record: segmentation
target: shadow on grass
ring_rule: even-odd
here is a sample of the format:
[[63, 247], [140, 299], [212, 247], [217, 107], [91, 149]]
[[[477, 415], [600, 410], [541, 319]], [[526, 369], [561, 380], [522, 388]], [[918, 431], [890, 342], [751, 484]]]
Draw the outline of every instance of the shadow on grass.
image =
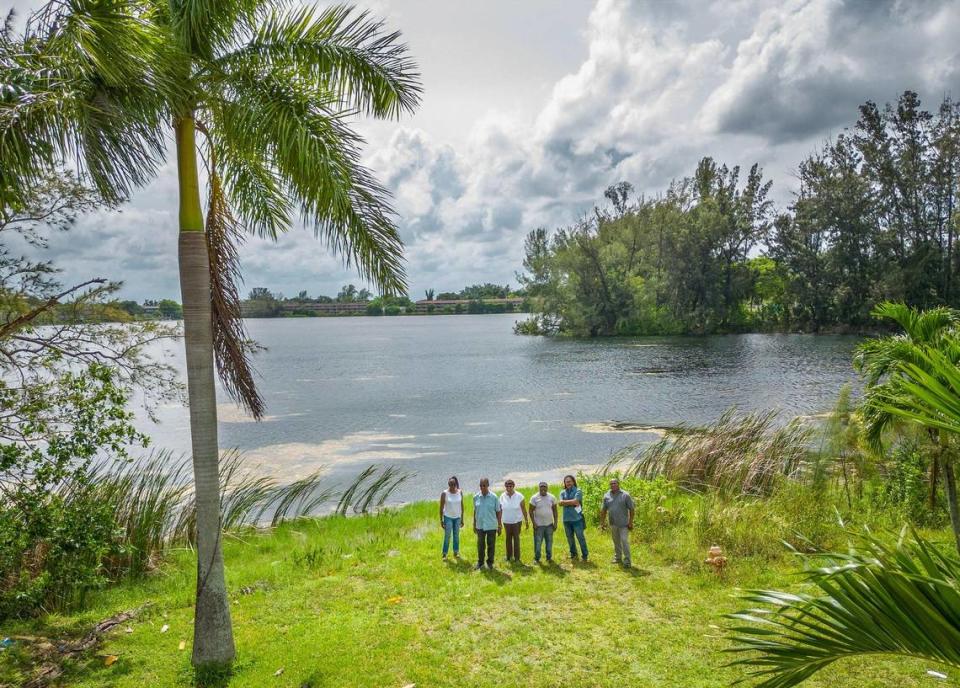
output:
[[459, 573], [470, 573], [474, 567], [467, 559], [462, 558], [456, 559], [448, 559], [444, 560], [444, 563], [447, 568]]
[[507, 564], [507, 568], [516, 575], [523, 576], [527, 576], [532, 575], [535, 571], [535, 567], [530, 564], [519, 561], [514, 561]]
[[581, 559], [575, 559], [571, 561], [571, 565], [575, 568], [580, 569], [585, 569], [592, 570], [598, 568], [597, 564], [593, 560], [589, 559], [585, 560]]
[[538, 564], [541, 573], [554, 576], [562, 579], [568, 575], [568, 571], [562, 567], [555, 561], [550, 561], [543, 564]]
[[620, 567], [623, 574], [627, 575], [634, 578], [639, 578], [646, 577], [650, 576], [652, 572], [649, 570], [640, 568], [635, 566], [629, 567]]
[[488, 569], [486, 568], [479, 572], [481, 575], [499, 585], [504, 585], [512, 580], [512, 576], [498, 568]]

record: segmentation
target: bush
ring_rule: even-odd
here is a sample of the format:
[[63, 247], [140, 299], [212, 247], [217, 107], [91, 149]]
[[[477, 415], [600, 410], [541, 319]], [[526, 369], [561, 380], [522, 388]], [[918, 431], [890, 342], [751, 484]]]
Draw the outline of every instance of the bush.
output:
[[125, 458], [128, 446], [146, 443], [146, 438], [132, 427], [132, 414], [126, 410], [128, 391], [116, 383], [114, 370], [96, 363], [80, 373], [68, 372], [52, 380], [20, 388], [0, 386], [3, 405], [9, 412], [4, 427], [4, 436], [14, 439], [0, 447], [0, 494], [3, 498], [0, 521], [0, 617], [21, 616], [39, 611], [66, 608], [81, 602], [88, 591], [105, 583], [103, 560], [117, 551], [116, 527], [111, 505], [99, 498], [90, 479], [90, 464], [96, 459]]
[[937, 499], [932, 506], [930, 500], [930, 483], [928, 475], [931, 460], [923, 454], [919, 440], [913, 439], [896, 444], [889, 463], [886, 468], [886, 474], [874, 498], [879, 508], [893, 511], [902, 520], [924, 527], [940, 527], [947, 523], [947, 513], [942, 503]]

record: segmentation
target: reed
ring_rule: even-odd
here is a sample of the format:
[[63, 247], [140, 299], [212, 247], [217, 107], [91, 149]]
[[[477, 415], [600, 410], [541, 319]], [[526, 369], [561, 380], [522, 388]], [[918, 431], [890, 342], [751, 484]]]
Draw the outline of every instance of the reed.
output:
[[606, 471], [618, 471], [625, 476], [649, 479], [662, 476], [682, 486], [696, 490], [715, 489], [728, 494], [770, 495], [781, 478], [797, 478], [803, 475], [810, 448], [812, 429], [797, 418], [780, 427], [776, 424], [778, 413], [774, 411], [740, 414], [734, 409], [729, 409], [713, 424], [701, 427], [682, 425], [672, 429], [659, 441], [651, 445], [633, 444], [616, 453], [607, 464]]
[[[176, 457], [163, 450], [130, 462], [105, 464], [90, 470], [87, 479], [96, 502], [110, 505], [116, 520], [118, 546], [103, 564], [112, 579], [127, 575], [141, 575], [154, 568], [168, 547], [180, 545], [192, 546], [195, 535], [195, 512], [190, 482], [191, 470], [190, 457]], [[278, 527], [285, 522], [317, 514], [336, 500], [336, 512], [345, 515], [349, 512], [364, 513], [383, 507], [389, 498], [411, 475], [395, 467], [368, 466], [345, 485], [333, 483], [323, 467], [291, 483], [282, 483], [259, 472], [258, 467], [246, 463], [241, 452], [226, 452], [220, 464], [221, 510], [224, 532], [234, 532], [251, 527]], [[63, 493], [68, 500], [73, 491], [66, 485]], [[91, 492], [85, 492], [85, 499], [91, 499]]]

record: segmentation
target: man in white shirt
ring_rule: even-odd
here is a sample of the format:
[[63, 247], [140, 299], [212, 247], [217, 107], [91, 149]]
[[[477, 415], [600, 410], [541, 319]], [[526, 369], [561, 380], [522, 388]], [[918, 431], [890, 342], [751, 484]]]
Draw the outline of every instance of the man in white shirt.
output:
[[537, 494], [530, 499], [530, 516], [534, 525], [534, 539], [535, 561], [540, 562], [542, 545], [545, 544], [547, 562], [552, 562], [552, 555], [553, 535], [557, 528], [558, 518], [557, 499], [548, 492], [548, 484], [540, 481]]
[[515, 484], [512, 479], [508, 479], [504, 482], [505, 492], [499, 497], [502, 515], [502, 519], [506, 542], [506, 561], [520, 561], [520, 532], [522, 523], [529, 527], [527, 511], [524, 496], [520, 493], [515, 491]]

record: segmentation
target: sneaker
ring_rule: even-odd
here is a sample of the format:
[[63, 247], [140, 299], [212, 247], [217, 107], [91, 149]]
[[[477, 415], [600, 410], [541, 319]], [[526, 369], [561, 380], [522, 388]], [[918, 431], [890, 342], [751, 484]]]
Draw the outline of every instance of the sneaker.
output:
[[460, 553], [458, 552], [454, 552], [453, 557], [459, 560], [460, 558]]
[[621, 560], [615, 557], [611, 560], [611, 564], [621, 564]]
[[[536, 558], [535, 556], [534, 562], [538, 564], [540, 563], [540, 558]], [[549, 559], [548, 560], [549, 562]]]
[[488, 563], [487, 565], [487, 569], [492, 571], [494, 568], [494, 564], [492, 563]]
[[481, 570], [483, 569], [483, 565], [481, 562], [474, 567], [476, 571], [477, 570]]

